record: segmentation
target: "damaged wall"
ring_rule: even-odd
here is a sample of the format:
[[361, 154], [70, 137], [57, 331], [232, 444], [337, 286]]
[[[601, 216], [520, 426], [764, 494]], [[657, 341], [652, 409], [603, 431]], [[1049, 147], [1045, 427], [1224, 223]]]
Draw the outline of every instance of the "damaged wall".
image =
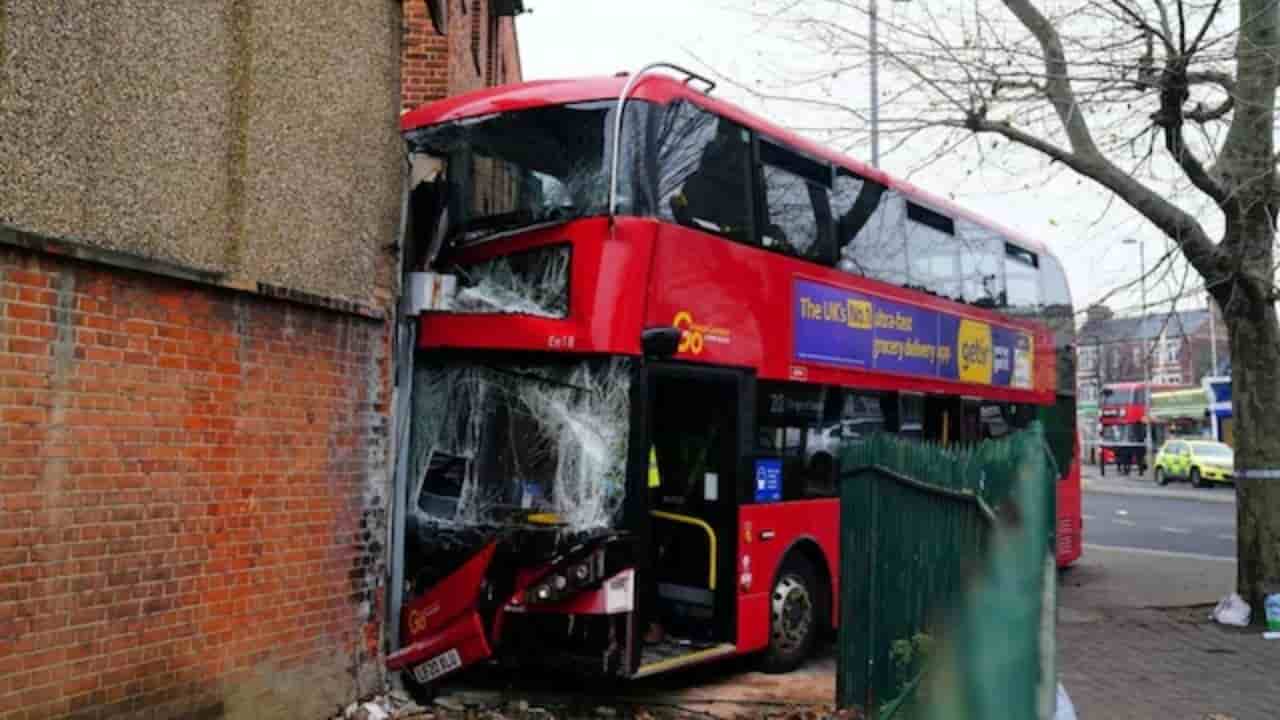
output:
[[[398, 130], [403, 32], [421, 1], [379, 0], [320, 4], [289, 0], [215, 0], [197, 3], [133, 0], [93, 3], [0, 0], [0, 718], [129, 717], [327, 718], [335, 707], [383, 686], [389, 479], [390, 310], [394, 295], [403, 156]], [[490, 79], [475, 74], [467, 89], [519, 75], [513, 24], [502, 24], [502, 61]], [[462, 29], [431, 62], [474, 64], [469, 33]]]
[[119, 717], [326, 718], [336, 706], [381, 687], [387, 487], [387, 344], [380, 322], [29, 252], [0, 244], [0, 718]]

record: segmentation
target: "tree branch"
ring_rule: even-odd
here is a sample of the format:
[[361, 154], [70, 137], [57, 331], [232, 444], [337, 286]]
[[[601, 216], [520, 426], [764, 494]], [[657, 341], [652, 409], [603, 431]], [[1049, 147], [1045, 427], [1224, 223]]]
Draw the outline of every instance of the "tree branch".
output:
[[1004, 0], [1004, 4], [1033, 35], [1042, 48], [1046, 70], [1046, 96], [1054, 107], [1066, 132], [1074, 153], [1086, 158], [1091, 162], [1105, 161], [1098, 149], [1074, 95], [1068, 76], [1068, 68], [1060, 37], [1050, 21], [1028, 0]]
[[1119, 0], [1113, 0], [1114, 5], [1126, 16], [1131, 20], [1138, 29], [1144, 31], [1148, 38], [1153, 36], [1160, 39], [1168, 55], [1175, 55], [1176, 51], [1168, 32], [1167, 19], [1163, 31], [1154, 27], [1135, 11]]
[[1225, 99], [1219, 104], [1208, 108], [1202, 103], [1198, 103], [1194, 109], [1185, 112], [1185, 118], [1203, 124], [1218, 120], [1230, 113], [1235, 108], [1235, 79], [1226, 72], [1207, 71], [1187, 72], [1187, 82], [1188, 86], [1208, 84], [1216, 85], [1222, 88], [1226, 95]]
[[[1190, 263], [1205, 277], [1217, 276], [1225, 265], [1223, 260], [1201, 224], [1188, 213], [1121, 170], [1099, 151], [1077, 102], [1069, 80], [1067, 62], [1057, 30], [1029, 0], [1004, 0], [1005, 5], [1036, 39], [1043, 51], [1047, 77], [1046, 94], [1059, 116], [1072, 148], [1070, 152], [1005, 123], [995, 123], [986, 118], [984, 110], [971, 111], [963, 124], [973, 132], [993, 132], [1057, 160], [1113, 191], [1128, 204], [1148, 219], [1179, 245]], [[1184, 151], [1175, 155], [1194, 182], [1197, 175], [1211, 191], [1216, 185], [1196, 158], [1180, 144]]]
[[[1209, 174], [1200, 160], [1187, 144], [1183, 134], [1184, 116], [1183, 106], [1189, 95], [1189, 87], [1186, 56], [1169, 60], [1161, 74], [1160, 108], [1152, 117], [1155, 124], [1163, 129], [1166, 147], [1192, 183], [1221, 207], [1230, 200], [1228, 190]], [[1181, 15], [1181, 1], [1179, 7]]]

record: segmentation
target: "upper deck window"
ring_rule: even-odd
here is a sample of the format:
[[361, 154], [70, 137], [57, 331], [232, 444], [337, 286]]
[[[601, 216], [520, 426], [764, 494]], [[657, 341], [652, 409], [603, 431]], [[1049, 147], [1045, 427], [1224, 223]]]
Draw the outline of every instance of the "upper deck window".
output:
[[762, 138], [759, 148], [766, 215], [765, 224], [761, 231], [761, 244], [766, 248], [831, 265], [834, 254], [831, 213], [828, 195], [832, 180], [831, 166], [803, 156]]
[[897, 285], [904, 285], [907, 280], [907, 263], [903, 221], [904, 204], [901, 195], [877, 183], [860, 178], [842, 169], [836, 177], [831, 199], [832, 213], [835, 219], [838, 266], [843, 270]]
[[[608, 201], [609, 149], [615, 103], [608, 101], [597, 101], [498, 113], [424, 128], [407, 134], [411, 156], [428, 156], [446, 161], [447, 238], [454, 243], [465, 244], [522, 228], [606, 213]], [[638, 166], [650, 104], [634, 100], [627, 105], [620, 188], [622, 212], [633, 212], [639, 197]], [[436, 230], [436, 215], [415, 212], [415, 232], [424, 240]], [[416, 195], [437, 192], [433, 187], [414, 187], [414, 207], [437, 207], [440, 203], [421, 203]]]
[[909, 200], [906, 204], [905, 234], [907, 243], [908, 284], [916, 289], [950, 299], [958, 299], [960, 295], [959, 247], [954, 238], [954, 224], [951, 218]]
[[1034, 253], [1011, 243], [1005, 243], [1005, 263], [1006, 306], [1011, 313], [1023, 315], [1039, 315], [1041, 299], [1040, 257]]
[[986, 228], [965, 220], [959, 220], [957, 224], [956, 239], [960, 247], [961, 279], [961, 292], [963, 301], [980, 307], [994, 308], [1003, 304], [1004, 288], [1003, 257], [1004, 253], [1004, 241], [998, 234]]
[[684, 101], [669, 105], [660, 125], [655, 145], [658, 157], [658, 212], [661, 218], [746, 243], [754, 241], [750, 148], [750, 134], [745, 128]]

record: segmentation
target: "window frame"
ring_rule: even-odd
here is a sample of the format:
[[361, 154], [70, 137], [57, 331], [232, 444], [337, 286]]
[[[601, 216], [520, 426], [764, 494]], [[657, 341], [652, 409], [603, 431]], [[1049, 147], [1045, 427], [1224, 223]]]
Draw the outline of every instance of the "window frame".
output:
[[[910, 288], [937, 297], [955, 302], [963, 302], [962, 248], [956, 234], [955, 218], [904, 194], [903, 228], [904, 232], [903, 239], [907, 264], [907, 283]], [[946, 244], [934, 248], [929, 261], [944, 257], [949, 260], [950, 269], [945, 276], [932, 274], [932, 266], [928, 276], [917, 277], [919, 269], [926, 266], [916, 264], [913, 249], [919, 249], [920, 245], [913, 245], [913, 241], [923, 240], [928, 238], [947, 238]], [[951, 285], [950, 292], [944, 292], [945, 288], [937, 283], [941, 277], [946, 284]], [[946, 254], [937, 252], [940, 247]], [[917, 237], [916, 232], [925, 234]]]
[[[665, 113], [677, 112], [679, 107], [686, 105], [701, 113], [712, 116], [720, 123], [728, 123], [747, 135], [744, 185], [746, 189], [743, 200], [747, 205], [742, 215], [750, 224], [743, 236], [749, 240], [744, 241], [723, 232], [718, 232], [698, 224], [690, 225], [682, 223], [675, 217], [667, 218], [660, 186], [654, 189], [656, 205], [653, 215], [656, 219], [743, 245], [759, 247], [759, 219], [760, 205], [759, 184], [756, 180], [756, 168], [758, 164], [756, 141], [757, 132], [749, 126], [732, 119], [689, 98], [678, 98], [665, 105], [659, 105]], [[665, 170], [661, 163], [661, 138], [656, 138], [653, 142], [653, 152], [656, 156], [655, 175], [660, 183]], [[683, 180], [688, 182], [692, 174]]]
[[[834, 191], [835, 178], [838, 171], [834, 163], [816, 158], [793, 147], [759, 132], [749, 129], [751, 136], [751, 179], [753, 184], [754, 220], [754, 244], [758, 248], [784, 256], [829, 267], [835, 267], [838, 255], [835, 220], [831, 207], [831, 195]], [[768, 247], [763, 243], [764, 232], [769, 224], [768, 186], [764, 176], [764, 168], [766, 164], [788, 173], [806, 182], [812, 182], [822, 187], [826, 194], [827, 214], [825, 231], [820, 227], [821, 221], [815, 208], [815, 224], [820, 234], [825, 233], [826, 247], [823, 253], [815, 257], [793, 254], [777, 248]], [[809, 178], [779, 163], [766, 163], [762, 149], [765, 144], [770, 146], [771, 151], [795, 156], [801, 163], [812, 163], [824, 169], [823, 178]]]

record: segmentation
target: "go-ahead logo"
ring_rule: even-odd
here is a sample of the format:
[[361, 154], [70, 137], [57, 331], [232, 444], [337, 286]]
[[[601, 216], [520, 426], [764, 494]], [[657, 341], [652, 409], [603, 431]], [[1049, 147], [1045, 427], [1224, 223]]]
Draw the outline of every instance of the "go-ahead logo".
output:
[[957, 336], [957, 344], [959, 367], [959, 379], [966, 382], [981, 384], [990, 384], [992, 380], [993, 366], [993, 349], [991, 327], [986, 323], [962, 318], [959, 325]]
[[681, 331], [678, 352], [683, 353], [687, 352], [696, 355], [702, 353], [706, 343], [728, 344], [730, 339], [730, 331], [725, 328], [696, 323], [691, 313], [687, 311], [679, 311], [673, 319], [673, 326]]

